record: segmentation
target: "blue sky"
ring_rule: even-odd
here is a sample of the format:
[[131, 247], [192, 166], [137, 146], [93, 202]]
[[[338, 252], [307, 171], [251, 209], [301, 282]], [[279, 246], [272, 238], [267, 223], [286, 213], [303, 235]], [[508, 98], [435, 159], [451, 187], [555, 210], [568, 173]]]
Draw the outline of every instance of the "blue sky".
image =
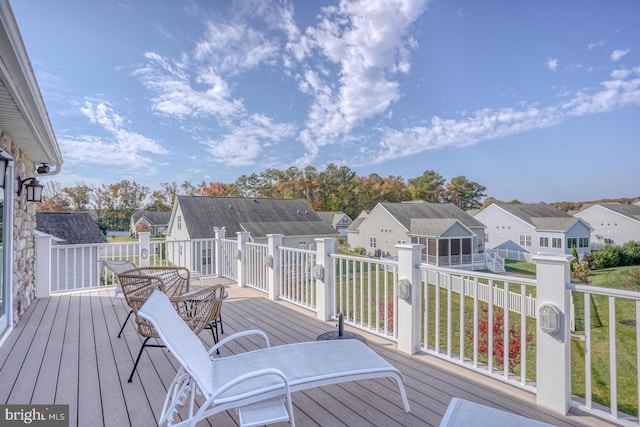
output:
[[528, 1], [424, 0], [300, 1], [251, 1], [61, 0], [15, 0], [11, 2], [65, 160], [61, 173], [53, 178], [65, 185], [114, 183], [126, 178], [159, 190], [161, 182], [234, 182], [239, 176], [274, 168], [315, 166], [321, 170], [328, 162], [347, 165], [360, 176], [374, 173], [413, 178], [432, 168], [448, 179], [462, 175], [487, 187], [487, 195], [506, 201], [517, 199], [526, 202], [583, 201], [609, 197], [640, 197], [640, 4], [636, 1]]

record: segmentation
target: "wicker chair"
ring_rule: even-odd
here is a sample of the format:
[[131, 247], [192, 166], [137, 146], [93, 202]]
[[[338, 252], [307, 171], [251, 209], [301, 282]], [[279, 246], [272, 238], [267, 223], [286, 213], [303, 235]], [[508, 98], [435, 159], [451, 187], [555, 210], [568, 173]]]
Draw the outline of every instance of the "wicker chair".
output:
[[136, 359], [128, 381], [131, 382], [145, 347], [164, 347], [164, 345], [149, 343], [151, 338], [158, 338], [158, 334], [150, 323], [137, 315], [137, 311], [141, 307], [152, 292], [157, 289], [168, 295], [176, 311], [194, 333], [198, 334], [210, 323], [212, 318], [220, 313], [222, 301], [217, 296], [224, 290], [222, 285], [203, 288], [189, 293], [189, 270], [178, 267], [173, 268], [163, 267], [147, 267], [133, 270], [119, 275], [119, 279], [124, 297], [134, 314], [138, 333], [145, 338]]
[[[130, 305], [126, 294], [123, 290], [120, 278], [123, 274], [140, 275], [147, 275], [157, 277], [162, 281], [166, 293], [170, 296], [178, 295], [188, 292], [190, 287], [190, 271], [182, 267], [147, 267], [137, 268], [132, 262], [110, 261], [103, 261], [104, 265], [116, 274], [117, 278], [117, 286], [116, 293], [123, 293], [126, 303]], [[124, 329], [134, 311], [131, 310], [122, 324], [118, 334], [118, 339], [122, 334]]]

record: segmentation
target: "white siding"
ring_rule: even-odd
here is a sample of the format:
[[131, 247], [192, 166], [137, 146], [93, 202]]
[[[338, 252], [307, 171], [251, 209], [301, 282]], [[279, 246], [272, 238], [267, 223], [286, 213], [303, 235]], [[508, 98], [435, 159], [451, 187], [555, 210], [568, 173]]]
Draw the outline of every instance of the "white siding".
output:
[[577, 213], [573, 216], [583, 219], [592, 227], [591, 238], [592, 243], [605, 243], [605, 239], [609, 239], [611, 244], [622, 245], [628, 241], [640, 241], [640, 221], [636, 221], [626, 216], [619, 214], [599, 205], [595, 205]]

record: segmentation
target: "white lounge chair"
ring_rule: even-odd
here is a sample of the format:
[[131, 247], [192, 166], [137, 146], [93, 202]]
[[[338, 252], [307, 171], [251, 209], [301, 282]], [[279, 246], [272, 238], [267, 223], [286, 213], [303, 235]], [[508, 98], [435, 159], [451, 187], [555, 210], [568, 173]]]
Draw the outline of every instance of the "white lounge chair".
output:
[[[394, 381], [399, 390], [405, 411], [410, 410], [401, 373], [384, 359], [359, 340], [333, 340], [306, 342], [270, 347], [268, 338], [263, 332], [255, 330], [237, 333], [222, 340], [207, 351], [200, 340], [179, 317], [164, 294], [155, 290], [137, 313], [153, 325], [161, 339], [181, 366], [168, 391], [159, 421], [159, 426], [193, 426], [199, 421], [220, 412], [236, 408], [239, 413], [241, 425], [259, 425], [290, 419], [293, 426], [293, 414], [288, 393], [338, 383], [377, 378], [388, 378]], [[212, 358], [213, 353], [220, 347], [232, 340], [252, 334], [262, 336], [266, 343], [266, 348], [220, 358]], [[265, 416], [270, 410], [279, 413], [282, 417], [246, 420], [246, 416], [256, 414]], [[188, 400], [188, 415], [183, 417], [183, 421], [174, 424], [174, 417]], [[205, 402], [195, 412], [194, 399], [196, 392], [204, 396]]]

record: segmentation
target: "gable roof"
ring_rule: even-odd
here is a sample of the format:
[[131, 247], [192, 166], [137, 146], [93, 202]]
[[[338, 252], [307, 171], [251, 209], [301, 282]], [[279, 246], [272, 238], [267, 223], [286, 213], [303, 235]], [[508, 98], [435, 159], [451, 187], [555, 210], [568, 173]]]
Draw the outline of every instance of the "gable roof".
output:
[[237, 232], [246, 231], [250, 232], [253, 237], [264, 237], [268, 234], [282, 234], [286, 236], [319, 236], [335, 237], [339, 234], [321, 219], [306, 201], [302, 199], [285, 199], [263, 198], [184, 196], [177, 196], [176, 202], [180, 207], [185, 224], [191, 238], [211, 238], [215, 237], [214, 227], [225, 228], [227, 237], [235, 237]]
[[440, 236], [445, 231], [454, 225], [457, 221], [456, 219], [446, 218], [411, 218], [410, 235], [425, 236]]
[[352, 222], [347, 228], [346, 231], [349, 232], [358, 232], [358, 229], [360, 225], [363, 221], [368, 215], [370, 211], [366, 210], [363, 210]]
[[36, 212], [36, 230], [42, 233], [48, 234], [63, 240], [62, 244], [77, 244], [100, 243], [107, 243], [107, 239], [104, 235], [91, 216], [86, 212]]
[[500, 204], [494, 204], [498, 207], [540, 230], [566, 231], [578, 222], [583, 221], [550, 205], [542, 204], [510, 204], [512, 203]]
[[340, 211], [315, 211], [320, 217], [323, 221], [335, 228], [345, 216], [351, 220], [344, 212]]
[[171, 212], [169, 211], [164, 211], [142, 210], [136, 210], [132, 216], [131, 222], [133, 224], [137, 223], [143, 216], [150, 225], [166, 225], [170, 222]]
[[640, 205], [630, 205], [619, 203], [600, 203], [596, 204], [610, 210], [614, 212], [632, 219], [636, 221], [640, 221]]
[[[385, 209], [408, 230], [413, 231], [411, 228], [412, 223], [412, 219], [419, 218], [435, 220], [458, 220], [468, 228], [479, 227], [485, 228], [484, 224], [455, 205], [451, 203], [433, 203], [422, 202], [418, 203], [378, 203]], [[420, 221], [421, 227], [429, 227], [434, 229], [443, 227], [443, 221], [434, 221], [433, 226], [427, 226], [424, 221]]]

